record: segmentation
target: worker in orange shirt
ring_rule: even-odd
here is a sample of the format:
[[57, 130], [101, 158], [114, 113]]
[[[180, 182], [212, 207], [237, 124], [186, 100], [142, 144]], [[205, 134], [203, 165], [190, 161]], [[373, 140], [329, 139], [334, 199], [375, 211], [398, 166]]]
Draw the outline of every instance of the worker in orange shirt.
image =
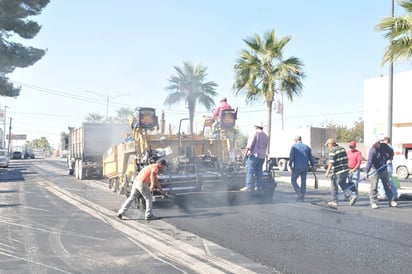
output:
[[117, 214], [118, 219], [122, 219], [124, 213], [126, 212], [133, 202], [138, 196], [141, 193], [146, 202], [146, 206], [145, 219], [148, 220], [159, 219], [152, 214], [153, 202], [153, 198], [152, 193], [155, 189], [159, 190], [162, 195], [165, 195], [159, 182], [157, 177], [160, 171], [167, 167], [167, 163], [165, 159], [159, 159], [156, 163], [148, 165], [141, 170], [136, 177], [133, 182], [132, 189], [130, 195], [123, 204]]

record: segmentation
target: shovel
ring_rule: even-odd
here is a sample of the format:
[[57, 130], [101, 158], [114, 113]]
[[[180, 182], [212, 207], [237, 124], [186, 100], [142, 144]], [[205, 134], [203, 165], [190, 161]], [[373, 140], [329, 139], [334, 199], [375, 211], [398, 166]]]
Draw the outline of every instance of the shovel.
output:
[[314, 179], [315, 177], [314, 188], [317, 189], [318, 189], [318, 179], [316, 175], [315, 171], [313, 171]]
[[318, 179], [316, 175], [315, 170], [313, 167], [310, 167], [310, 169], [312, 172], [314, 176], [315, 181], [314, 184], [314, 189], [318, 189]]

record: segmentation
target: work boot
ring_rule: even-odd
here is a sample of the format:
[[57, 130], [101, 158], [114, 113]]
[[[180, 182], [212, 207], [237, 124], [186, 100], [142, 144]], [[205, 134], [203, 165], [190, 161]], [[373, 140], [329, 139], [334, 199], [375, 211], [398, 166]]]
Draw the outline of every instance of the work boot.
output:
[[240, 189], [240, 191], [247, 192], [253, 191], [252, 190], [252, 189], [245, 187], [244, 187]]
[[146, 215], [145, 220], [156, 220], [161, 219], [159, 217], [152, 215], [148, 216], [147, 217]]
[[333, 201], [329, 201], [327, 204], [327, 207], [336, 209], [338, 205], [337, 202]]
[[398, 203], [396, 201], [392, 200], [389, 204], [390, 207], [397, 207], [398, 205]]
[[296, 198], [296, 202], [304, 202], [304, 196], [299, 196]]
[[356, 202], [358, 198], [358, 194], [355, 192], [353, 192], [350, 198], [349, 202], [350, 206], [353, 206]]

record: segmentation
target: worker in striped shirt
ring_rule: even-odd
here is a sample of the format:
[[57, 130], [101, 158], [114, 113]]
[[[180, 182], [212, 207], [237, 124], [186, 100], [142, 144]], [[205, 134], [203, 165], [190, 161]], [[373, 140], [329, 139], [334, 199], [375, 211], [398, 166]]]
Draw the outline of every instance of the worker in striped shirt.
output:
[[339, 185], [344, 192], [351, 190], [352, 194], [350, 198], [349, 203], [351, 206], [355, 204], [358, 197], [357, 188], [353, 185], [348, 185], [347, 180], [349, 171], [347, 154], [345, 148], [339, 146], [333, 138], [329, 138], [325, 144], [330, 150], [329, 155], [329, 159], [327, 169], [325, 175], [327, 178], [332, 171], [331, 182], [331, 189], [332, 199], [328, 202], [327, 206], [334, 208], [338, 207], [338, 187]]

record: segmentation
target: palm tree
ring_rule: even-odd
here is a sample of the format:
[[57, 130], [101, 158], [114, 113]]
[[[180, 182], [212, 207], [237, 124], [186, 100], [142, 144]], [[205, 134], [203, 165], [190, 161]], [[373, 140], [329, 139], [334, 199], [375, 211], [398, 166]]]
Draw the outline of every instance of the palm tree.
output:
[[171, 91], [166, 98], [164, 104], [170, 106], [184, 100], [189, 112], [190, 130], [190, 134], [193, 134], [193, 127], [194, 115], [197, 103], [199, 103], [205, 107], [209, 112], [215, 104], [212, 98], [218, 94], [215, 90], [217, 84], [212, 81], [205, 82], [207, 74], [206, 72], [207, 68], [200, 65], [195, 66], [185, 61], [183, 68], [173, 66], [177, 74], [171, 76], [168, 80], [171, 84], [164, 89]]
[[114, 121], [121, 123], [129, 123], [129, 117], [133, 115], [134, 111], [134, 110], [131, 109], [126, 107], [122, 107], [117, 110], [116, 111], [117, 115], [118, 116], [114, 117]]
[[101, 115], [97, 113], [89, 113], [87, 117], [85, 117], [85, 121], [87, 122], [98, 123], [102, 123], [105, 117], [104, 117]]
[[[302, 70], [303, 64], [297, 57], [291, 57], [284, 59], [283, 53], [286, 46], [291, 39], [291, 36], [277, 37], [274, 30], [265, 34], [264, 40], [256, 33], [253, 39], [243, 40], [249, 49], [242, 50], [241, 55], [234, 66], [236, 77], [233, 87], [236, 94], [242, 93], [246, 93], [246, 101], [253, 101], [263, 97], [268, 110], [267, 116], [269, 137], [270, 138], [273, 103], [275, 99], [275, 94], [285, 93], [291, 102], [295, 95], [301, 95], [302, 85], [302, 80], [306, 77]], [[267, 149], [270, 150], [270, 144]]]
[[412, 58], [412, 0], [404, 0], [400, 2], [400, 6], [406, 10], [406, 14], [402, 16], [394, 17], [386, 17], [374, 28], [378, 31], [384, 31], [384, 37], [390, 41], [389, 45], [386, 47], [382, 62], [382, 65], [397, 61], [405, 60], [405, 61]]

